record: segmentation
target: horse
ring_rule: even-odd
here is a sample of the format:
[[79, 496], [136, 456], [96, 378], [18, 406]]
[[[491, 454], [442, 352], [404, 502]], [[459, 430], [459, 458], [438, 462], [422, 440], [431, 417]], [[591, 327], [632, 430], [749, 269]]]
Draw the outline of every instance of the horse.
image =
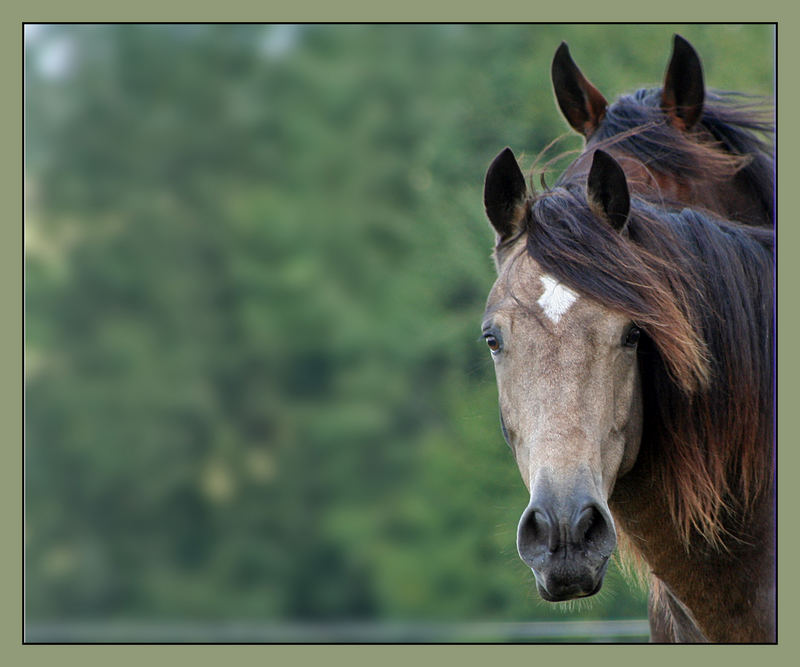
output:
[[482, 333], [494, 362], [502, 433], [514, 456], [531, 498], [518, 523], [517, 546], [520, 557], [531, 568], [539, 594], [547, 601], [558, 602], [597, 594], [618, 540], [650, 575], [649, 613], [652, 642], [772, 642], [776, 641], [773, 416], [773, 229], [719, 218], [703, 209], [660, 206], [632, 191], [623, 167], [608, 153], [595, 149], [587, 179], [562, 178], [550, 189], [531, 195], [513, 152], [507, 147], [492, 162], [485, 179], [484, 204], [496, 237], [494, 256], [497, 275], [482, 319]]
[[729, 219], [759, 226], [774, 226], [774, 174], [770, 138], [774, 131], [773, 115], [770, 107], [740, 93], [706, 90], [701, 59], [691, 44], [679, 35], [674, 35], [672, 52], [661, 88], [644, 88], [622, 96], [609, 106], [604, 96], [582, 73], [571, 57], [567, 43], [562, 42], [556, 51], [551, 66], [551, 78], [557, 104], [569, 125], [586, 139], [583, 154], [565, 170], [565, 177], [585, 175], [595, 148], [614, 156], [624, 169], [631, 189], [665, 203], [678, 203], [707, 209]]

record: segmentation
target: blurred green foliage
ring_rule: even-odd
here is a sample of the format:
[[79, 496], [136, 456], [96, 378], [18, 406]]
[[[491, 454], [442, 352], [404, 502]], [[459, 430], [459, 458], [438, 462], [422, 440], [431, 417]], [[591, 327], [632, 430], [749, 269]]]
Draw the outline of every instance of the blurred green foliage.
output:
[[[90, 618], [526, 620], [564, 614], [591, 618], [644, 616], [644, 596], [613, 570], [598, 600], [562, 612], [538, 600], [529, 571], [515, 554], [515, 525], [528, 498], [498, 427], [493, 370], [477, 334], [483, 302], [493, 279], [490, 230], [483, 217], [481, 191], [486, 165], [503, 146], [511, 145], [526, 165], [553, 139], [567, 132], [550, 93], [549, 62], [560, 41], [567, 40], [578, 63], [607, 97], [660, 81], [676, 30], [700, 51], [711, 86], [771, 95], [773, 34], [771, 26], [270, 26], [29, 26], [26, 43], [26, 612], [29, 620]], [[558, 149], [580, 147], [570, 134]]]

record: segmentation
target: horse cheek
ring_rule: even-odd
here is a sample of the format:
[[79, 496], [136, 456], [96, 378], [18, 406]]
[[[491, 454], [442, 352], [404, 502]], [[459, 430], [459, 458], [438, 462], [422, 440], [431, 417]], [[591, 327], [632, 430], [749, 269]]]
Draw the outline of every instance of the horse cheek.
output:
[[632, 469], [638, 457], [640, 446], [643, 424], [643, 412], [641, 383], [637, 364], [633, 363], [622, 382], [623, 388], [622, 395], [616, 404], [617, 413], [615, 421], [618, 425], [617, 430], [623, 439], [621, 460], [616, 477], [621, 477]]

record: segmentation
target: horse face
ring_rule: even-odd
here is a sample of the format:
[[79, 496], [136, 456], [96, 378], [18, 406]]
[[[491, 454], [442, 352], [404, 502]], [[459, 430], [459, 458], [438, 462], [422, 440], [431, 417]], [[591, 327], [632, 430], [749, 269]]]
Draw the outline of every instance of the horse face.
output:
[[519, 522], [517, 542], [520, 556], [532, 568], [541, 596], [551, 602], [592, 595], [600, 589], [610, 556], [616, 545], [615, 529], [607, 504], [617, 478], [629, 470], [636, 460], [641, 432], [642, 413], [636, 350], [637, 330], [630, 320], [567, 288], [545, 272], [525, 252], [522, 240], [499, 266], [499, 276], [490, 294], [482, 328], [495, 364], [502, 428], [530, 494], [530, 501]]
[[[485, 210], [497, 235], [496, 259], [499, 276], [490, 294], [482, 328], [494, 360], [503, 430], [530, 493], [530, 501], [519, 522], [517, 540], [519, 555], [533, 570], [541, 596], [556, 601], [591, 595], [599, 591], [610, 556], [616, 546], [616, 533], [607, 503], [617, 478], [634, 466], [642, 428], [641, 394], [636, 353], [638, 330], [628, 318], [568, 288], [546, 272], [527, 254], [527, 221], [530, 213], [524, 178], [510, 149], [503, 149], [487, 171], [484, 193]], [[618, 234], [625, 234], [630, 210], [630, 197], [624, 170], [607, 153], [595, 151], [586, 186], [586, 203], [596, 224], [606, 225]]]

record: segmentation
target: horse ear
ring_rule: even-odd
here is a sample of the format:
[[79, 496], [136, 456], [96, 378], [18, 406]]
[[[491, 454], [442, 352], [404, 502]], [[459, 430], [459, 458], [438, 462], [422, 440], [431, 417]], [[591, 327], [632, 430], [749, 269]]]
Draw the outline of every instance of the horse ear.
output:
[[555, 53], [551, 68], [551, 74], [553, 86], [557, 102], [563, 114], [571, 127], [587, 138], [596, 130], [605, 114], [607, 102], [603, 96], [584, 76], [571, 58], [567, 44], [563, 41]]
[[668, 115], [675, 126], [683, 130], [689, 130], [698, 122], [702, 114], [705, 93], [704, 78], [700, 58], [692, 46], [682, 36], [675, 34], [674, 39], [672, 56], [666, 72], [661, 101], [661, 106], [664, 112]]
[[484, 194], [484, 202], [487, 215], [501, 241], [510, 237], [516, 230], [522, 218], [527, 192], [525, 180], [514, 155], [510, 148], [507, 147], [495, 157], [488, 170], [485, 181]]
[[593, 160], [587, 180], [587, 198], [590, 206], [597, 215], [606, 220], [617, 232], [622, 232], [625, 228], [630, 212], [630, 196], [625, 174], [619, 164], [608, 154], [600, 150], [595, 150]]

